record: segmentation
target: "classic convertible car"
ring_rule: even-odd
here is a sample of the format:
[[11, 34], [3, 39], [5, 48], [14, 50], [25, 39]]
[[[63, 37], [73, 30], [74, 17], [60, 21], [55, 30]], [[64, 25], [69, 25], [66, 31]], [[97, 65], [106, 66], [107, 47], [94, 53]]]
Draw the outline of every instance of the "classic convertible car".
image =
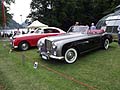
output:
[[42, 28], [38, 28], [38, 29], [34, 31], [34, 33], [25, 34], [21, 35], [17, 35], [12, 38], [11, 40], [11, 44], [13, 48], [19, 48], [19, 49], [24, 51], [25, 50], [29, 49], [30, 47], [37, 46], [37, 44], [38, 40], [44, 37], [53, 36], [55, 36], [60, 34], [67, 33], [62, 30], [58, 28], [54, 27], [46, 27], [44, 28], [40, 29]]
[[101, 48], [103, 48], [107, 50], [109, 46], [109, 45], [112, 41], [112, 37], [111, 34], [104, 32], [104, 30], [89, 30], [87, 26], [72, 26], [68, 31], [66, 34], [50, 37], [42, 38], [42, 39], [38, 41], [38, 50], [42, 59], [48, 59], [52, 58], [55, 59], [64, 60], [68, 63], [73, 63], [77, 60], [78, 54], [80, 54], [90, 51], [94, 49]]

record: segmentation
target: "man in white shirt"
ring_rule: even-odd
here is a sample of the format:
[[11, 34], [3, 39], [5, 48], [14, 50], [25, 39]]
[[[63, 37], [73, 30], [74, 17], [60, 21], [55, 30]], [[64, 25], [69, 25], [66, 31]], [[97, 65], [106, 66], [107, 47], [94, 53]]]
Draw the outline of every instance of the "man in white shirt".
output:
[[95, 30], [96, 28], [97, 27], [93, 24], [95, 23], [91, 23], [90, 31], [91, 30]]

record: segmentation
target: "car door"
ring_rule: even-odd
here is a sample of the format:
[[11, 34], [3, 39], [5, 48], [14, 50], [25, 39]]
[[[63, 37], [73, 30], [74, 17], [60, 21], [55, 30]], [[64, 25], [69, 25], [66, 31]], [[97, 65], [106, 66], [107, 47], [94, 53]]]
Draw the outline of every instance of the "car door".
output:
[[100, 36], [96, 36], [98, 37], [92, 37], [84, 39], [79, 41], [79, 50], [82, 54], [82, 52], [86, 52], [93, 49], [98, 48], [100, 45]]
[[92, 36], [92, 37], [88, 39], [89, 43], [89, 45], [88, 49], [94, 49], [100, 47], [100, 40], [101, 40], [100, 36]]
[[88, 50], [89, 50], [90, 46], [89, 47], [90, 43], [90, 42], [88, 38], [86, 39], [84, 39], [73, 42], [75, 47], [76, 45], [78, 49], [79, 49], [80, 53], [85, 52]]

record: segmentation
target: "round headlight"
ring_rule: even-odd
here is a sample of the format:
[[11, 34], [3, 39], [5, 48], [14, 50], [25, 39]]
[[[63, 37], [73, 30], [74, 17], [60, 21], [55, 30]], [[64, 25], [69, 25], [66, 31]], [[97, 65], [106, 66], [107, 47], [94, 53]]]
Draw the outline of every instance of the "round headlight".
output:
[[40, 47], [44, 44], [43, 43], [40, 39], [37, 43], [37, 46]]
[[43, 46], [43, 44], [41, 40], [39, 43], [39, 46]]
[[55, 49], [57, 48], [57, 45], [54, 43], [52, 43], [52, 48]]

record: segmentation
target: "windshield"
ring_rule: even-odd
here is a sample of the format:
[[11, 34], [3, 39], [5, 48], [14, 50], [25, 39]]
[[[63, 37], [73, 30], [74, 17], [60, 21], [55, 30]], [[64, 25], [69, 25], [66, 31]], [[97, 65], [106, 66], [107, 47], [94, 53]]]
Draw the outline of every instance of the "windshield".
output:
[[44, 33], [44, 31], [43, 30], [39, 28], [40, 29], [37, 29], [33, 32], [36, 33]]
[[72, 32], [75, 33], [79, 33], [86, 34], [89, 29], [89, 26], [71, 26], [68, 31], [68, 33]]

